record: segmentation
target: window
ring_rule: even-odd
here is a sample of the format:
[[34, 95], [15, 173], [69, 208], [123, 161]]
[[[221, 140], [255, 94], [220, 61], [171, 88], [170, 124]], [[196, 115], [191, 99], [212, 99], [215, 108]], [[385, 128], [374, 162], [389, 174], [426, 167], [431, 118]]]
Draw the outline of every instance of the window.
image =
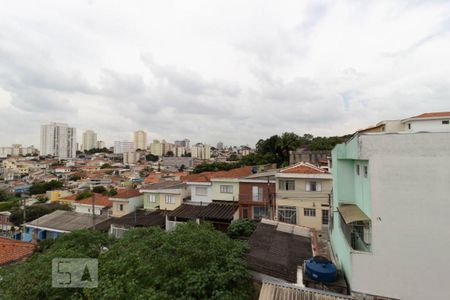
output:
[[368, 176], [368, 166], [364, 166], [364, 178], [367, 178]]
[[297, 223], [296, 216], [296, 207], [288, 206], [279, 206], [278, 209], [278, 220], [281, 222], [289, 223], [291, 224], [295, 224]]
[[263, 217], [267, 216], [267, 211], [266, 207], [261, 207], [255, 206], [257, 207], [253, 207], [253, 218], [256, 219], [261, 219]]
[[444, 125], [449, 125], [450, 123], [450, 121], [448, 120], [443, 120], [442, 123]]
[[255, 201], [262, 201], [263, 199], [263, 188], [261, 187], [256, 186], [252, 186], [252, 200]]
[[176, 203], [176, 199], [175, 195], [165, 195], [165, 203], [168, 204], [174, 204]]
[[282, 190], [295, 190], [295, 181], [293, 180], [280, 180], [279, 183], [279, 189]]
[[195, 194], [198, 196], [207, 196], [207, 188], [205, 187], [196, 187], [195, 192], [196, 190]]
[[320, 192], [321, 190], [321, 184], [320, 182], [312, 181], [310, 182], [306, 182], [306, 191], [316, 192]]
[[233, 193], [233, 186], [231, 185], [220, 185], [220, 192], [223, 193]]
[[315, 217], [316, 215], [316, 210], [311, 208], [304, 208], [304, 216]]
[[356, 166], [356, 175], [358, 175], [359, 177], [360, 173], [360, 166], [358, 163]]
[[123, 204], [118, 204], [118, 206], [117, 206], [119, 211], [123, 211], [124, 209]]
[[156, 201], [156, 195], [152, 194], [151, 193], [148, 197], [148, 202], [151, 203], [155, 203]]
[[328, 225], [329, 221], [329, 210], [322, 210], [322, 224], [324, 225]]
[[243, 207], [242, 210], [242, 218], [248, 218], [248, 207]]

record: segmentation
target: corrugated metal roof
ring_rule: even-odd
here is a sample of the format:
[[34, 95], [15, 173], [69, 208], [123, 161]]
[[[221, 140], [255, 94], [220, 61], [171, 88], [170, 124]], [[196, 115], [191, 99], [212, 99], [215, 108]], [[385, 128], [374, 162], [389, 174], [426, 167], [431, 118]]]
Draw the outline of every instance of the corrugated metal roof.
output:
[[353, 204], [342, 204], [337, 208], [340, 213], [346, 224], [348, 224], [359, 221], [367, 222], [371, 220], [370, 219], [357, 205]]
[[173, 217], [190, 219], [199, 218], [219, 220], [224, 220], [231, 221], [236, 211], [240, 206], [236, 203], [213, 202], [205, 206], [200, 205], [182, 204], [177, 208], [175, 210], [168, 213], [168, 217]]
[[259, 300], [344, 300], [353, 299], [351, 296], [336, 294], [318, 290], [278, 284], [278, 283], [267, 282], [263, 282], [263, 284], [260, 293]]
[[[30, 225], [34, 227], [42, 228], [46, 228], [69, 232], [74, 230], [92, 228], [92, 214], [79, 213], [78, 212], [57, 210], [49, 214], [43, 216], [37, 219], [24, 224], [26, 225]], [[95, 215], [95, 223], [97, 224], [105, 221], [108, 217], [104, 215]]]
[[290, 282], [297, 282], [297, 267], [303, 264], [304, 260], [311, 258], [312, 254], [311, 238], [277, 230], [277, 225], [260, 223], [252, 235], [249, 240], [250, 251], [247, 255], [247, 261], [248, 265], [251, 270], [277, 278], [283, 279]]

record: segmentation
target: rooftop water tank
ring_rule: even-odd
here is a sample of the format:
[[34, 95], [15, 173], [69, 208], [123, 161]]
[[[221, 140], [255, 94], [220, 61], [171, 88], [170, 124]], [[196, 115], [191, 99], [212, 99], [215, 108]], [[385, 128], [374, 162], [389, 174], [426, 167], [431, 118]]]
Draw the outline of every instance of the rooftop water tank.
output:
[[305, 262], [305, 272], [307, 276], [314, 280], [321, 282], [332, 282], [336, 280], [337, 274], [337, 270], [335, 265], [331, 261], [324, 257], [320, 256], [315, 256]]

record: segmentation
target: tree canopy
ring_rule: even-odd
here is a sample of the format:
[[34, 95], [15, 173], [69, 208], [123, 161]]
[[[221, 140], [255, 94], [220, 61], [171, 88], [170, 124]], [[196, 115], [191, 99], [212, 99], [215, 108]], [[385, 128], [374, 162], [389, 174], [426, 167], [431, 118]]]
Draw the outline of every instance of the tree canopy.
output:
[[25, 222], [32, 221], [39, 218], [44, 215], [48, 214], [56, 210], [72, 210], [68, 205], [58, 204], [46, 205], [42, 204], [38, 204], [26, 207], [26, 221], [23, 220], [23, 210], [19, 207], [15, 207], [11, 209], [11, 214], [9, 219], [14, 225], [19, 226]]
[[209, 171], [227, 171], [236, 168], [240, 167], [242, 165], [239, 163], [228, 163], [222, 162], [206, 163], [206, 162], [197, 166], [193, 169], [193, 173], [199, 173]]
[[42, 194], [46, 192], [46, 191], [53, 190], [60, 188], [63, 186], [63, 183], [59, 181], [55, 180], [51, 180], [50, 182], [45, 182], [35, 183], [30, 187], [29, 192], [31, 195], [38, 194]]
[[[0, 284], [0, 290], [4, 293], [3, 298], [10, 299], [164, 299], [251, 299], [253, 295], [253, 287], [243, 259], [247, 247], [245, 242], [230, 239], [224, 234], [215, 230], [208, 224], [189, 223], [178, 225], [175, 231], [167, 232], [159, 228], [138, 228], [129, 230], [121, 240], [111, 240], [104, 234], [94, 231], [83, 230], [64, 235], [53, 242], [43, 244], [42, 253], [36, 253], [26, 262], [0, 271], [0, 276], [4, 277]], [[58, 257], [63, 258], [90, 257], [99, 259], [99, 288], [89, 289], [63, 289], [51, 288], [51, 260]]]
[[247, 165], [265, 164], [270, 163], [275, 163], [279, 166], [286, 166], [289, 162], [289, 152], [300, 148], [306, 148], [313, 151], [318, 150], [324, 150], [328, 151], [333, 149], [336, 144], [345, 142], [348, 136], [316, 137], [310, 134], [304, 134], [303, 137], [292, 132], [286, 132], [280, 135], [274, 135], [266, 139], [261, 139], [256, 143], [256, 152], [246, 156], [241, 159], [242, 164]]
[[158, 161], [159, 157], [155, 155], [149, 153], [149, 154], [146, 155], [146, 160], [149, 161], [155, 162]]

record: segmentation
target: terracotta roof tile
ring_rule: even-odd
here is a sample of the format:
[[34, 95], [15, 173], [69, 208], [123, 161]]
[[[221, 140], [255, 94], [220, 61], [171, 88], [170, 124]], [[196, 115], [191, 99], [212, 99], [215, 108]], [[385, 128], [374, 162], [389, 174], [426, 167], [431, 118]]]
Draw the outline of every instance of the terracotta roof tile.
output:
[[450, 117], [450, 112], [432, 112], [428, 113], [424, 113], [413, 117], [411, 118], [426, 118], [443, 117]]
[[19, 241], [7, 238], [0, 237], [0, 266], [24, 260], [27, 257], [32, 254], [36, 246], [27, 242]]
[[324, 174], [328, 173], [327, 171], [308, 163], [302, 162], [299, 163], [295, 165], [291, 166], [290, 166], [281, 170], [280, 172], [283, 173], [304, 174]]
[[140, 190], [128, 189], [119, 189], [118, 191], [117, 189], [117, 194], [109, 198], [116, 199], [126, 199], [136, 197], [144, 194], [139, 191]]
[[203, 172], [198, 174], [191, 174], [181, 179], [185, 182], [208, 182], [213, 178], [239, 178], [247, 176], [252, 174], [252, 167], [250, 166], [246, 166], [244, 167], [232, 169], [228, 171], [207, 172]]
[[[95, 193], [95, 200], [94, 204], [96, 205], [103, 206], [112, 206], [112, 202], [110, 201], [108, 196], [105, 196], [101, 194], [97, 193]], [[89, 204], [91, 205], [93, 201], [93, 196], [80, 200], [75, 202], [75, 203], [84, 204]]]

